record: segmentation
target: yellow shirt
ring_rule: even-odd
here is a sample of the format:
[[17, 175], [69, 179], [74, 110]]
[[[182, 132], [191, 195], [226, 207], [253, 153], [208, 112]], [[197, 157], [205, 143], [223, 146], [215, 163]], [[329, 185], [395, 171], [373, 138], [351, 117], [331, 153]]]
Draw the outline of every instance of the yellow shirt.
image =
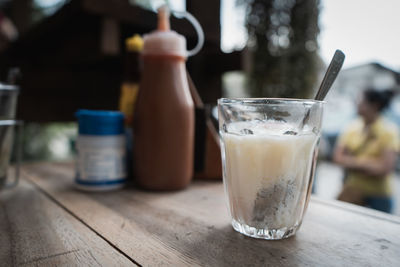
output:
[[[379, 159], [385, 150], [390, 150], [398, 152], [399, 148], [399, 132], [397, 126], [387, 121], [382, 118], [378, 118], [370, 127], [369, 134], [366, 132], [363, 120], [359, 119], [352, 123], [340, 137], [337, 143], [342, 146], [352, 155], [360, 159]], [[387, 175], [384, 177], [371, 176], [355, 171], [348, 171], [348, 174], [346, 184], [351, 185], [359, 189], [367, 196], [390, 196], [392, 193], [392, 175]]]

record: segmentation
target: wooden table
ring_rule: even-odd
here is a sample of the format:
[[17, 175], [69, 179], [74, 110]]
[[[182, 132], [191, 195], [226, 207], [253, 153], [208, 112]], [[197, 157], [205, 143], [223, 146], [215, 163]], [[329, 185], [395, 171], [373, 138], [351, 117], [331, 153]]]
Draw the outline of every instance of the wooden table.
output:
[[371, 210], [335, 201], [325, 201], [315, 198], [311, 201], [301, 229], [296, 236], [280, 241], [269, 241], [252, 239], [235, 232], [231, 226], [224, 199], [222, 182], [195, 181], [187, 190], [165, 193], [146, 192], [130, 188], [119, 191], [104, 193], [86, 193], [75, 190], [73, 186], [74, 168], [72, 164], [41, 163], [23, 166], [23, 179], [17, 188], [0, 192], [0, 266], [126, 266], [133, 265], [156, 266], [162, 265], [173, 266], [359, 266], [400, 266], [400, 218]]

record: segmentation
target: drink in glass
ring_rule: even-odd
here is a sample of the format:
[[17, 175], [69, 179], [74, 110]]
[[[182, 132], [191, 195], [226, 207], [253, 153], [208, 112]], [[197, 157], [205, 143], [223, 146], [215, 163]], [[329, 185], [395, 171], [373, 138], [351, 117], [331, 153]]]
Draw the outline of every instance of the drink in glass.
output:
[[320, 135], [323, 102], [310, 100], [282, 99], [219, 99], [219, 118], [222, 153], [224, 183], [233, 227], [236, 231], [255, 238], [272, 239], [280, 239], [288, 237], [294, 234], [300, 226], [309, 199], [315, 167], [317, 151]]

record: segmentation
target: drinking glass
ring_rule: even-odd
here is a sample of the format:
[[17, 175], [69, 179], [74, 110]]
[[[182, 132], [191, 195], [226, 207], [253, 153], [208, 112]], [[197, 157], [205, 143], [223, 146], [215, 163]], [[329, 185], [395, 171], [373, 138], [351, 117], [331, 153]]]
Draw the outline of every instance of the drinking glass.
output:
[[[13, 120], [0, 120], [0, 189], [13, 187], [18, 184], [20, 164], [21, 162], [21, 153], [22, 137], [21, 133], [22, 129], [22, 122]], [[8, 169], [12, 152], [13, 147], [14, 139], [16, 139], [16, 161], [15, 174], [12, 181], [10, 182]]]
[[234, 229], [239, 232], [250, 237], [266, 239], [281, 239], [294, 235], [300, 226], [309, 200], [314, 174], [321, 129], [321, 121], [323, 109], [323, 102], [314, 100], [261, 98], [229, 99], [223, 98], [218, 100], [220, 138], [222, 151], [223, 177], [225, 191]]
[[18, 94], [19, 94], [19, 89], [18, 87], [14, 85], [10, 85], [2, 84], [0, 82], [0, 120], [11, 120], [15, 119], [15, 115], [16, 111]]

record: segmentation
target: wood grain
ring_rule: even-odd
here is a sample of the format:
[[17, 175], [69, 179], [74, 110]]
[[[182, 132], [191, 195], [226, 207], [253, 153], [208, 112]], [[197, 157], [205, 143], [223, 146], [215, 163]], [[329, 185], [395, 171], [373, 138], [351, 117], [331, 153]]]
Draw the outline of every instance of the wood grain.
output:
[[16, 189], [0, 192], [0, 266], [136, 266], [133, 262], [114, 248], [66, 211], [57, 205], [26, 181], [22, 181]]
[[23, 172], [25, 176], [85, 223], [91, 226], [95, 231], [138, 263], [147, 266], [161, 265], [244, 266], [400, 266], [400, 221], [397, 217], [338, 202], [326, 202], [316, 199], [312, 199], [301, 229], [295, 237], [280, 241], [266, 241], [249, 238], [235, 232], [230, 225], [229, 217], [225, 206], [222, 183], [196, 181], [187, 190], [167, 193], [146, 192], [130, 188], [115, 192], [90, 194], [73, 190], [73, 166], [60, 164], [38, 164], [24, 167]]

